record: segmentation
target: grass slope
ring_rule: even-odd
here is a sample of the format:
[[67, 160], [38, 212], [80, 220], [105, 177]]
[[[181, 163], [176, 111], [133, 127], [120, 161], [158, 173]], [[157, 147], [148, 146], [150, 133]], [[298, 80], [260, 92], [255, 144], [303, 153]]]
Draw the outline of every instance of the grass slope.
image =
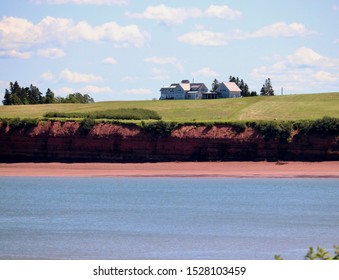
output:
[[225, 121], [250, 120], [272, 120], [276, 119], [281, 120], [319, 119], [325, 116], [335, 117], [339, 118], [339, 92], [337, 93], [307, 94], [267, 97], [256, 97], [232, 99], [202, 100], [189, 100], [123, 101], [99, 102], [91, 104], [57, 104], [35, 105], [13, 106], [0, 106], [0, 118], [42, 118], [45, 113], [50, 112], [86, 112], [126, 108], [141, 108], [153, 110], [159, 113], [164, 121], [188, 122], [193, 121], [201, 122], [208, 121], [216, 121], [220, 122]]

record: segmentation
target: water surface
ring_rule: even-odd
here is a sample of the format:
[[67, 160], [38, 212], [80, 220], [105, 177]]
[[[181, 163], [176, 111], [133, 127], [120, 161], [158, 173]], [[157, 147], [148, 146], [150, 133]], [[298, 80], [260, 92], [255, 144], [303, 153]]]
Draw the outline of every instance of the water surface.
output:
[[332, 246], [339, 243], [339, 179], [290, 179], [164, 178], [56, 178], [0, 177], [0, 259], [273, 259], [275, 254], [280, 254], [287, 259], [302, 259], [309, 246], [322, 246], [332, 251]]

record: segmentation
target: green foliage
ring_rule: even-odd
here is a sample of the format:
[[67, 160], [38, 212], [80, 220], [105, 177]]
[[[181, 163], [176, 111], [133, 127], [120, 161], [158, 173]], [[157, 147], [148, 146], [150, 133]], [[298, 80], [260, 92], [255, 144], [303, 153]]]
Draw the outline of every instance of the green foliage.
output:
[[244, 97], [255, 96], [256, 94], [257, 93], [252, 91], [252, 94], [249, 90], [249, 86], [248, 88], [247, 82], [246, 84], [243, 79], [240, 79], [237, 77], [230, 76], [229, 78], [229, 82], [233, 82], [237, 84], [241, 91], [241, 96]]
[[269, 141], [268, 140], [273, 138], [277, 138], [282, 141], [288, 141], [291, 136], [292, 124], [292, 122], [282, 121], [260, 121], [258, 122], [249, 122], [248, 121], [247, 126], [252, 127], [258, 131], [263, 137], [265, 141]]
[[73, 93], [75, 94], [70, 94], [65, 98], [61, 98], [59, 101], [59, 102], [64, 103], [82, 103], [80, 104], [94, 103], [94, 99], [92, 98], [87, 94], [82, 95], [81, 93]]
[[48, 88], [46, 93], [45, 102], [43, 103], [50, 104], [56, 103], [55, 95], [54, 92], [53, 92]]
[[151, 110], [135, 108], [127, 109], [120, 109], [100, 111], [88, 112], [72, 112], [68, 113], [60, 112], [54, 112], [46, 113], [43, 117], [50, 118], [81, 118], [104, 119], [109, 119], [132, 120], [159, 120], [161, 119], [160, 115], [156, 112]]
[[176, 128], [178, 124], [174, 122], [166, 123], [168, 122], [159, 121], [157, 122], [153, 122], [147, 123], [143, 122], [141, 123], [141, 127], [144, 132], [148, 134], [153, 138], [163, 137], [167, 137], [171, 135], [172, 131]]
[[339, 118], [325, 117], [324, 118], [317, 120], [312, 121], [308, 120], [304, 120], [298, 121], [293, 124], [293, 129], [299, 131], [299, 133], [302, 133], [306, 135], [309, 134], [319, 134], [324, 136], [329, 135], [338, 135], [339, 133]]
[[244, 122], [230, 122], [225, 124], [229, 124], [235, 132], [240, 133], [244, 132], [246, 128], [246, 123]]
[[274, 95], [274, 91], [272, 86], [270, 78], [269, 78], [267, 79], [266, 79], [264, 84], [261, 89], [260, 93], [262, 93], [259, 95], [266, 96], [272, 96]]
[[12, 130], [22, 129], [26, 129], [25, 130], [37, 125], [39, 121], [38, 119], [33, 119], [27, 118], [23, 119], [17, 118], [11, 118], [13, 119], [8, 119], [6, 122]]
[[0, 118], [0, 122], [2, 125], [2, 127], [7, 127], [9, 124], [9, 120], [5, 118]]
[[43, 96], [39, 89], [35, 86], [31, 84], [30, 87], [20, 87], [17, 81], [14, 83], [10, 82], [10, 90], [6, 89], [4, 94], [3, 105], [17, 105], [40, 104], [65, 103], [93, 103], [94, 99], [87, 94], [83, 95], [80, 93], [69, 94], [66, 98], [60, 97], [55, 97], [53, 92], [49, 88], [47, 91], [45, 96]]
[[88, 134], [91, 130], [95, 124], [95, 120], [91, 118], [86, 118], [82, 120], [81, 125], [82, 129], [84, 134]]
[[[304, 257], [305, 260], [339, 260], [339, 247], [338, 245], [334, 245], [334, 254], [333, 256], [327, 251], [321, 247], [318, 246], [316, 252], [314, 248], [315, 247], [310, 247], [307, 253]], [[275, 255], [274, 259], [275, 258], [277, 260], [283, 260], [283, 258], [279, 255]]]
[[220, 84], [218, 80], [216, 79], [215, 78], [211, 85], [211, 92], [215, 92], [219, 86]]
[[316, 133], [324, 135], [328, 135], [337, 134], [339, 133], [339, 118], [335, 118], [325, 117], [324, 118], [319, 120], [315, 120], [309, 130], [310, 133]]
[[23, 125], [23, 124], [20, 119], [21, 118], [11, 118], [13, 119], [9, 119], [8, 125], [9, 123], [10, 128], [14, 130], [22, 127]]

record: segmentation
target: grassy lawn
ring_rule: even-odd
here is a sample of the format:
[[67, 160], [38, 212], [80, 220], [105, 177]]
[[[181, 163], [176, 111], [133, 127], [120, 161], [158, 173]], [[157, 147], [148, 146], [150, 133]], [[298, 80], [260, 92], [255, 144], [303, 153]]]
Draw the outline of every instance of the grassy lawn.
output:
[[307, 94], [267, 97], [255, 97], [232, 99], [202, 100], [188, 100], [124, 101], [99, 102], [91, 104], [57, 104], [35, 105], [13, 106], [0, 106], [0, 118], [12, 118], [16, 117], [25, 118], [42, 118], [45, 113], [50, 112], [85, 112], [125, 108], [141, 108], [153, 110], [159, 113], [164, 121], [195, 121], [199, 122], [208, 121], [260, 120], [275, 120], [273, 119], [283, 120], [318, 119], [327, 116], [339, 118], [339, 92], [337, 93]]

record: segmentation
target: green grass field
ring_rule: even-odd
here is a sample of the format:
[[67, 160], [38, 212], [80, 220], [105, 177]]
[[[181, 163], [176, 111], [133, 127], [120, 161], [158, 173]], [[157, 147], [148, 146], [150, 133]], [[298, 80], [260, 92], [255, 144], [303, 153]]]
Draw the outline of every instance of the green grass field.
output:
[[307, 94], [267, 97], [255, 97], [232, 99], [202, 100], [188, 100], [122, 101], [100, 102], [89, 104], [57, 104], [35, 105], [11, 106], [0, 106], [0, 118], [42, 118], [45, 113], [50, 112], [85, 112], [125, 108], [141, 108], [153, 110], [159, 113], [164, 121], [188, 122], [237, 121], [242, 120], [246, 121], [253, 120], [284, 120], [319, 119], [326, 116], [339, 118], [339, 92], [335, 93]]

